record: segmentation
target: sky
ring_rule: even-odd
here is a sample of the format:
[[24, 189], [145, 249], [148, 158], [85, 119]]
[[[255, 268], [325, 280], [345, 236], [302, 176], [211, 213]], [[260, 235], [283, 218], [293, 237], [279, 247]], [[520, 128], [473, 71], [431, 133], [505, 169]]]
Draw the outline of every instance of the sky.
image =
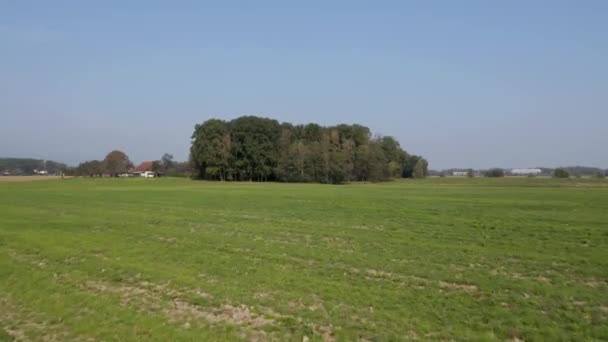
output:
[[407, 151], [426, 157], [432, 169], [585, 165], [608, 168], [608, 1], [515, 0], [511, 1], [156, 1], [50, 1], [0, 0], [0, 157], [30, 157], [61, 161], [74, 165], [84, 160], [101, 159], [112, 149], [124, 150], [134, 162], [159, 159], [163, 153], [172, 153], [177, 160], [186, 160], [194, 125], [211, 118], [231, 119], [243, 115], [257, 115], [294, 123], [316, 122], [321, 124], [358, 123], [370, 127], [374, 133], [396, 137]]

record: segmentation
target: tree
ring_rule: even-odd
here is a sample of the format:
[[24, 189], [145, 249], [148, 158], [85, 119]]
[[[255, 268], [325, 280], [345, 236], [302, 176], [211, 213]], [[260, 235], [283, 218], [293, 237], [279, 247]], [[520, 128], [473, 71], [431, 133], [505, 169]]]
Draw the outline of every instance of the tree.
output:
[[173, 155], [169, 154], [170, 153], [165, 153], [161, 158], [162, 171], [166, 172], [172, 168], [173, 168]]
[[562, 168], [556, 168], [554, 171], [553, 176], [556, 178], [569, 178], [570, 176], [569, 172], [566, 169]]
[[217, 151], [223, 156], [227, 157], [232, 156], [234, 163], [234, 168], [235, 178], [240, 180], [259, 181], [276, 180], [276, 167], [278, 162], [279, 152], [279, 140], [281, 133], [281, 128], [278, 121], [265, 118], [260, 118], [253, 116], [243, 116], [229, 122], [230, 135], [224, 137], [225, 141], [230, 140], [231, 145], [231, 149], [227, 151]]
[[88, 161], [79, 164], [75, 170], [75, 174], [79, 176], [85, 176], [92, 177], [97, 176], [101, 177], [104, 171], [104, 162], [96, 160]]
[[414, 178], [424, 178], [426, 177], [428, 164], [425, 159], [420, 159], [416, 162], [413, 173]]
[[194, 133], [192, 137], [193, 141], [191, 148], [190, 158], [198, 173], [198, 178], [203, 179], [208, 179], [225, 180], [230, 170], [231, 141], [228, 124], [225, 121], [216, 119], [211, 119], [200, 125], [196, 125]]
[[472, 178], [474, 177], [474, 173], [473, 169], [468, 169], [467, 172], [467, 177]]
[[286, 182], [306, 182], [310, 180], [305, 172], [306, 164], [306, 159], [307, 149], [302, 140], [298, 138], [298, 133], [295, 128], [291, 127], [288, 125], [283, 125], [279, 146], [279, 157], [276, 171], [278, 180]]
[[187, 161], [185, 162], [173, 162], [173, 167], [167, 170], [166, 171], [166, 175], [172, 177], [191, 177], [192, 175], [192, 171], [191, 162]]
[[504, 177], [504, 170], [499, 168], [493, 168], [488, 170], [484, 173], [485, 177]]
[[111, 177], [118, 177], [119, 174], [126, 173], [132, 165], [127, 155], [123, 151], [115, 150], [107, 154], [103, 162], [104, 169], [106, 173], [110, 174]]
[[[383, 136], [378, 139], [385, 157], [387, 165], [389, 177], [394, 178], [400, 176], [402, 172], [403, 160], [404, 155], [399, 143], [395, 138], [387, 136]], [[423, 174], [427, 172], [423, 170]], [[421, 166], [424, 168], [424, 165]]]
[[405, 178], [413, 178], [414, 176], [414, 169], [416, 164], [419, 159], [419, 157], [415, 155], [408, 155], [403, 159], [402, 172], [402, 177]]
[[160, 174], [164, 173], [164, 169], [163, 166], [162, 161], [158, 160], [156, 160], [152, 162], [152, 171], [154, 172], [155, 176], [158, 176]]

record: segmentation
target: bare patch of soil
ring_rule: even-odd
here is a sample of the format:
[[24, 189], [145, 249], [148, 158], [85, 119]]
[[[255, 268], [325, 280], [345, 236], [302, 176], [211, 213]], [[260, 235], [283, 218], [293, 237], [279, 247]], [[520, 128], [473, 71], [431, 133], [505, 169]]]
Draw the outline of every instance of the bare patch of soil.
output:
[[9, 336], [15, 341], [30, 341], [34, 339], [49, 342], [72, 340], [76, 339], [84, 341], [85, 340], [91, 341], [94, 339], [74, 338], [65, 327], [57, 323], [52, 323], [44, 319], [38, 314], [27, 310], [17, 305], [7, 297], [0, 297], [0, 331]]
[[114, 284], [106, 282], [88, 281], [81, 285], [83, 289], [97, 293], [118, 295], [122, 304], [133, 307], [140, 311], [151, 313], [162, 313], [169, 321], [187, 329], [194, 325], [201, 324], [233, 324], [247, 329], [247, 335], [255, 336], [258, 341], [262, 335], [254, 332], [263, 327], [272, 324], [275, 320], [266, 316], [272, 311], [266, 310], [265, 314], [258, 314], [246, 305], [240, 305], [224, 304], [219, 307], [205, 307], [193, 304], [186, 299], [190, 296], [198, 296], [204, 298], [211, 298], [211, 295], [199, 289], [194, 290], [188, 289], [176, 289], [166, 284], [157, 284], [145, 281], [134, 284]]
[[446, 289], [458, 291], [462, 291], [468, 293], [475, 293], [479, 291], [478, 287], [474, 285], [464, 284], [455, 283], [449, 282], [439, 281], [439, 287]]

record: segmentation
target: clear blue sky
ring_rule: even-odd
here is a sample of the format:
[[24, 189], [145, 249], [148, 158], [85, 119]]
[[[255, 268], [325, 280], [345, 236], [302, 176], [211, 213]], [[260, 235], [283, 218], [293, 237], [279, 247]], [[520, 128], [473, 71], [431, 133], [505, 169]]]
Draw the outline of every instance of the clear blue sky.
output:
[[465, 167], [527, 167], [583, 164], [608, 168], [608, 1], [246, 1], [50, 1], [0, 0], [0, 156], [39, 157], [74, 163], [90, 159], [100, 159], [112, 149], [123, 149], [135, 162], [159, 158], [166, 151], [185, 161], [194, 124], [213, 117], [232, 118], [249, 113], [297, 123], [361, 123], [382, 134], [395, 136], [408, 151], [426, 156], [432, 168]]

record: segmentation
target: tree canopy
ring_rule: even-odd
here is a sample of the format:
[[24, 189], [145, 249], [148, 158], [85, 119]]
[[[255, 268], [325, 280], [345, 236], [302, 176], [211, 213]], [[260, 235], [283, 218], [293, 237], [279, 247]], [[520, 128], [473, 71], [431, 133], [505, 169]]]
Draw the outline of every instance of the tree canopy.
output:
[[114, 150], [107, 154], [103, 162], [105, 171], [111, 175], [112, 177], [116, 177], [120, 174], [128, 172], [129, 169], [132, 165], [127, 155], [123, 152], [118, 150]]
[[353, 181], [381, 181], [396, 177], [425, 177], [428, 172], [428, 163], [423, 157], [408, 154], [402, 147], [397, 140], [388, 136], [373, 136], [369, 128], [359, 125], [341, 125], [325, 127], [312, 123], [304, 125], [295, 125], [288, 123], [280, 123], [276, 120], [251, 116], [243, 116], [230, 121], [211, 119], [195, 126], [190, 153], [195, 178], [211, 180], [260, 181], [313, 182], [338, 184]]

